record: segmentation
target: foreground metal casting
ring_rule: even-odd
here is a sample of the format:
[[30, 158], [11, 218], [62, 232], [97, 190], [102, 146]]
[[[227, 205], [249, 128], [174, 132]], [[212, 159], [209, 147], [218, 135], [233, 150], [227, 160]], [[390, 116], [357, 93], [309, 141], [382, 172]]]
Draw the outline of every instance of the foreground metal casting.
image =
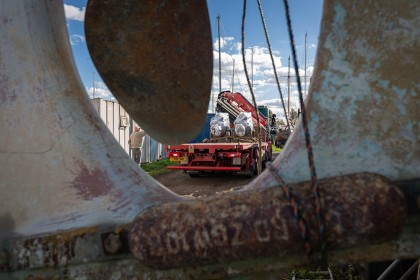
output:
[[[317, 52], [317, 57], [309, 94], [306, 103], [311, 140], [318, 177], [323, 178], [362, 172], [370, 172], [380, 174], [394, 180], [407, 180], [420, 177], [420, 116], [418, 112], [420, 104], [420, 80], [415, 73], [420, 70], [420, 54], [417, 50], [420, 46], [420, 15], [420, 4], [409, 1], [398, 2], [384, 1], [380, 3], [373, 1], [335, 1], [324, 1], [323, 16]], [[302, 126], [299, 123], [278, 159], [274, 163], [284, 180], [289, 183], [310, 180], [306, 147]], [[248, 187], [253, 188], [261, 186], [268, 187], [276, 185], [267, 171]]]
[[[171, 203], [147, 209], [135, 220], [129, 234], [131, 252], [142, 261], [145, 265], [162, 268], [246, 259], [256, 256], [265, 257], [295, 253], [305, 251], [289, 203], [285, 197], [281, 188], [268, 188], [253, 193], [243, 192], [206, 199], [193, 203], [189, 202]], [[338, 249], [384, 242], [394, 237], [402, 230], [406, 217], [406, 208], [404, 196], [384, 178], [370, 174], [359, 174], [321, 180], [319, 185], [323, 194], [324, 214], [326, 218], [326, 241], [329, 248]], [[304, 217], [310, 229], [313, 243], [317, 244], [317, 223], [312, 201], [310, 193], [310, 183], [293, 185], [293, 191], [300, 197], [295, 201], [304, 212]], [[386, 220], [382, 219], [383, 213], [389, 213]]]
[[78, 76], [76, 67], [73, 60], [64, 19], [63, 4], [58, 1], [1, 1], [0, 17], [2, 22], [0, 30], [1, 43], [0, 48], [0, 128], [1, 132], [0, 145], [0, 213], [1, 237], [24, 236], [31, 236], [39, 234], [106, 224], [120, 224], [130, 222], [136, 215], [149, 206], [183, 199], [159, 184], [139, 168], [120, 147], [94, 109]]
[[[255, 275], [260, 279], [268, 278], [277, 271], [308, 262], [288, 209], [274, 178], [269, 172], [264, 172], [241, 192], [215, 198], [188, 201], [168, 190], [138, 168], [121, 149], [98, 116], [85, 93], [72, 58], [65, 25], [62, 3], [55, 1], [20, 1], [0, 0], [0, 177], [0, 278], [20, 279], [42, 277], [50, 279], [69, 278], [168, 278], [176, 279], [197, 278], [224, 278]], [[420, 182], [420, 137], [419, 93], [420, 5], [414, 1], [357, 1], [331, 0], [325, 2], [316, 66], [307, 103], [310, 129], [318, 174], [323, 179], [320, 183], [327, 228], [328, 257], [332, 263], [363, 262], [420, 257]], [[287, 183], [297, 183], [292, 186], [312, 232], [316, 229], [311, 212], [310, 194], [306, 184], [309, 174], [302, 130], [299, 126], [276, 161], [272, 165]], [[363, 172], [376, 173], [382, 175], [362, 174], [348, 175]]]

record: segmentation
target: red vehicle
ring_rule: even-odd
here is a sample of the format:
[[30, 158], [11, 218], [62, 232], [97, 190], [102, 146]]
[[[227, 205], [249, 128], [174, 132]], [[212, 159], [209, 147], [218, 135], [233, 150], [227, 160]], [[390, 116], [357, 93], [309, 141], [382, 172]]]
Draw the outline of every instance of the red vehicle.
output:
[[[217, 100], [216, 113], [214, 117], [210, 120], [210, 137], [206, 139], [201, 143], [193, 143], [170, 146], [168, 146], [170, 161], [179, 162], [180, 165], [172, 166], [168, 166], [168, 169], [182, 170], [187, 173], [192, 177], [195, 177], [206, 172], [214, 172], [218, 171], [229, 172], [251, 176], [257, 173], [258, 155], [258, 139], [256, 135], [257, 119], [255, 110], [251, 103], [241, 94], [237, 92], [224, 91], [220, 93]], [[268, 119], [258, 111], [261, 128], [261, 137], [262, 162], [264, 163], [272, 158], [271, 142], [267, 133], [270, 129]]]

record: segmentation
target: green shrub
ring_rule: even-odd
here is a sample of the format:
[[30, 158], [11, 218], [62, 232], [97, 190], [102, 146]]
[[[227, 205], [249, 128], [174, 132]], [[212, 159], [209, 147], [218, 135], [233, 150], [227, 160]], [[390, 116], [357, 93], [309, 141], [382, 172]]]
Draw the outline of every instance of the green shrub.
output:
[[275, 153], [280, 152], [282, 149], [278, 147], [276, 147], [273, 143], [272, 148], [272, 152]]
[[145, 163], [141, 165], [141, 168], [153, 177], [170, 172], [172, 171], [168, 169], [167, 170], [167, 166], [174, 165], [180, 165], [176, 162], [170, 162], [169, 159], [163, 159], [158, 161], [149, 163]]

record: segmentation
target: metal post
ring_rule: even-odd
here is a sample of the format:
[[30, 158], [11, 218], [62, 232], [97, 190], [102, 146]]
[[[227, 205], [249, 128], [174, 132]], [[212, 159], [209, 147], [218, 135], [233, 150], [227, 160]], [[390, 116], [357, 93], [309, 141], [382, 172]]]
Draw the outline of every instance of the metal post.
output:
[[220, 17], [218, 14], [217, 18], [218, 22], [218, 45], [219, 61], [219, 94], [221, 91], [221, 55], [220, 50], [221, 52], [220, 34]]
[[[418, 267], [419, 265], [419, 260], [418, 260], [402, 275], [404, 276], [401, 276], [400, 280], [405, 280], [409, 278]], [[417, 275], [417, 280], [419, 276], [420, 275]]]
[[420, 280], [420, 260], [419, 258], [418, 264], [417, 279], [418, 280]]
[[386, 279], [386, 278], [391, 271], [402, 261], [399, 259], [395, 259], [397, 260], [394, 260], [388, 268], [379, 276], [378, 280], [382, 280]]
[[232, 78], [232, 82], [231, 91], [233, 94], [234, 90], [234, 84], [235, 68], [235, 59], [233, 59], [233, 63]]
[[253, 59], [254, 51], [252, 47], [251, 65], [251, 87], [253, 90]]
[[95, 71], [93, 71], [93, 91], [92, 98], [95, 98]]
[[288, 118], [290, 115], [290, 56], [289, 54], [288, 61], [288, 73], [287, 77], [288, 91], [288, 107], [287, 114], [286, 118]]
[[304, 59], [304, 68], [305, 66], [304, 73], [304, 91], [306, 96], [307, 94], [307, 71], [306, 73], [307, 67], [307, 31], [305, 34], [305, 44], [304, 48], [305, 46]]

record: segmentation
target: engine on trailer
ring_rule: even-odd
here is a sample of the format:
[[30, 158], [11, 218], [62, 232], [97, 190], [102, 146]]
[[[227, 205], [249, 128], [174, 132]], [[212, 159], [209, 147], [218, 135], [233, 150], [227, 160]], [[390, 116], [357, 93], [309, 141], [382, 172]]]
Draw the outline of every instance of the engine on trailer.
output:
[[253, 123], [252, 116], [251, 112], [240, 112], [238, 116], [234, 122], [234, 130], [235, 136], [244, 137], [244, 136], [251, 137], [253, 136], [254, 132], [254, 128]]
[[228, 113], [224, 113], [218, 112], [220, 113], [216, 113], [214, 117], [210, 120], [210, 129], [211, 137], [216, 136], [214, 137], [219, 137], [230, 136], [230, 126], [229, 115]]

